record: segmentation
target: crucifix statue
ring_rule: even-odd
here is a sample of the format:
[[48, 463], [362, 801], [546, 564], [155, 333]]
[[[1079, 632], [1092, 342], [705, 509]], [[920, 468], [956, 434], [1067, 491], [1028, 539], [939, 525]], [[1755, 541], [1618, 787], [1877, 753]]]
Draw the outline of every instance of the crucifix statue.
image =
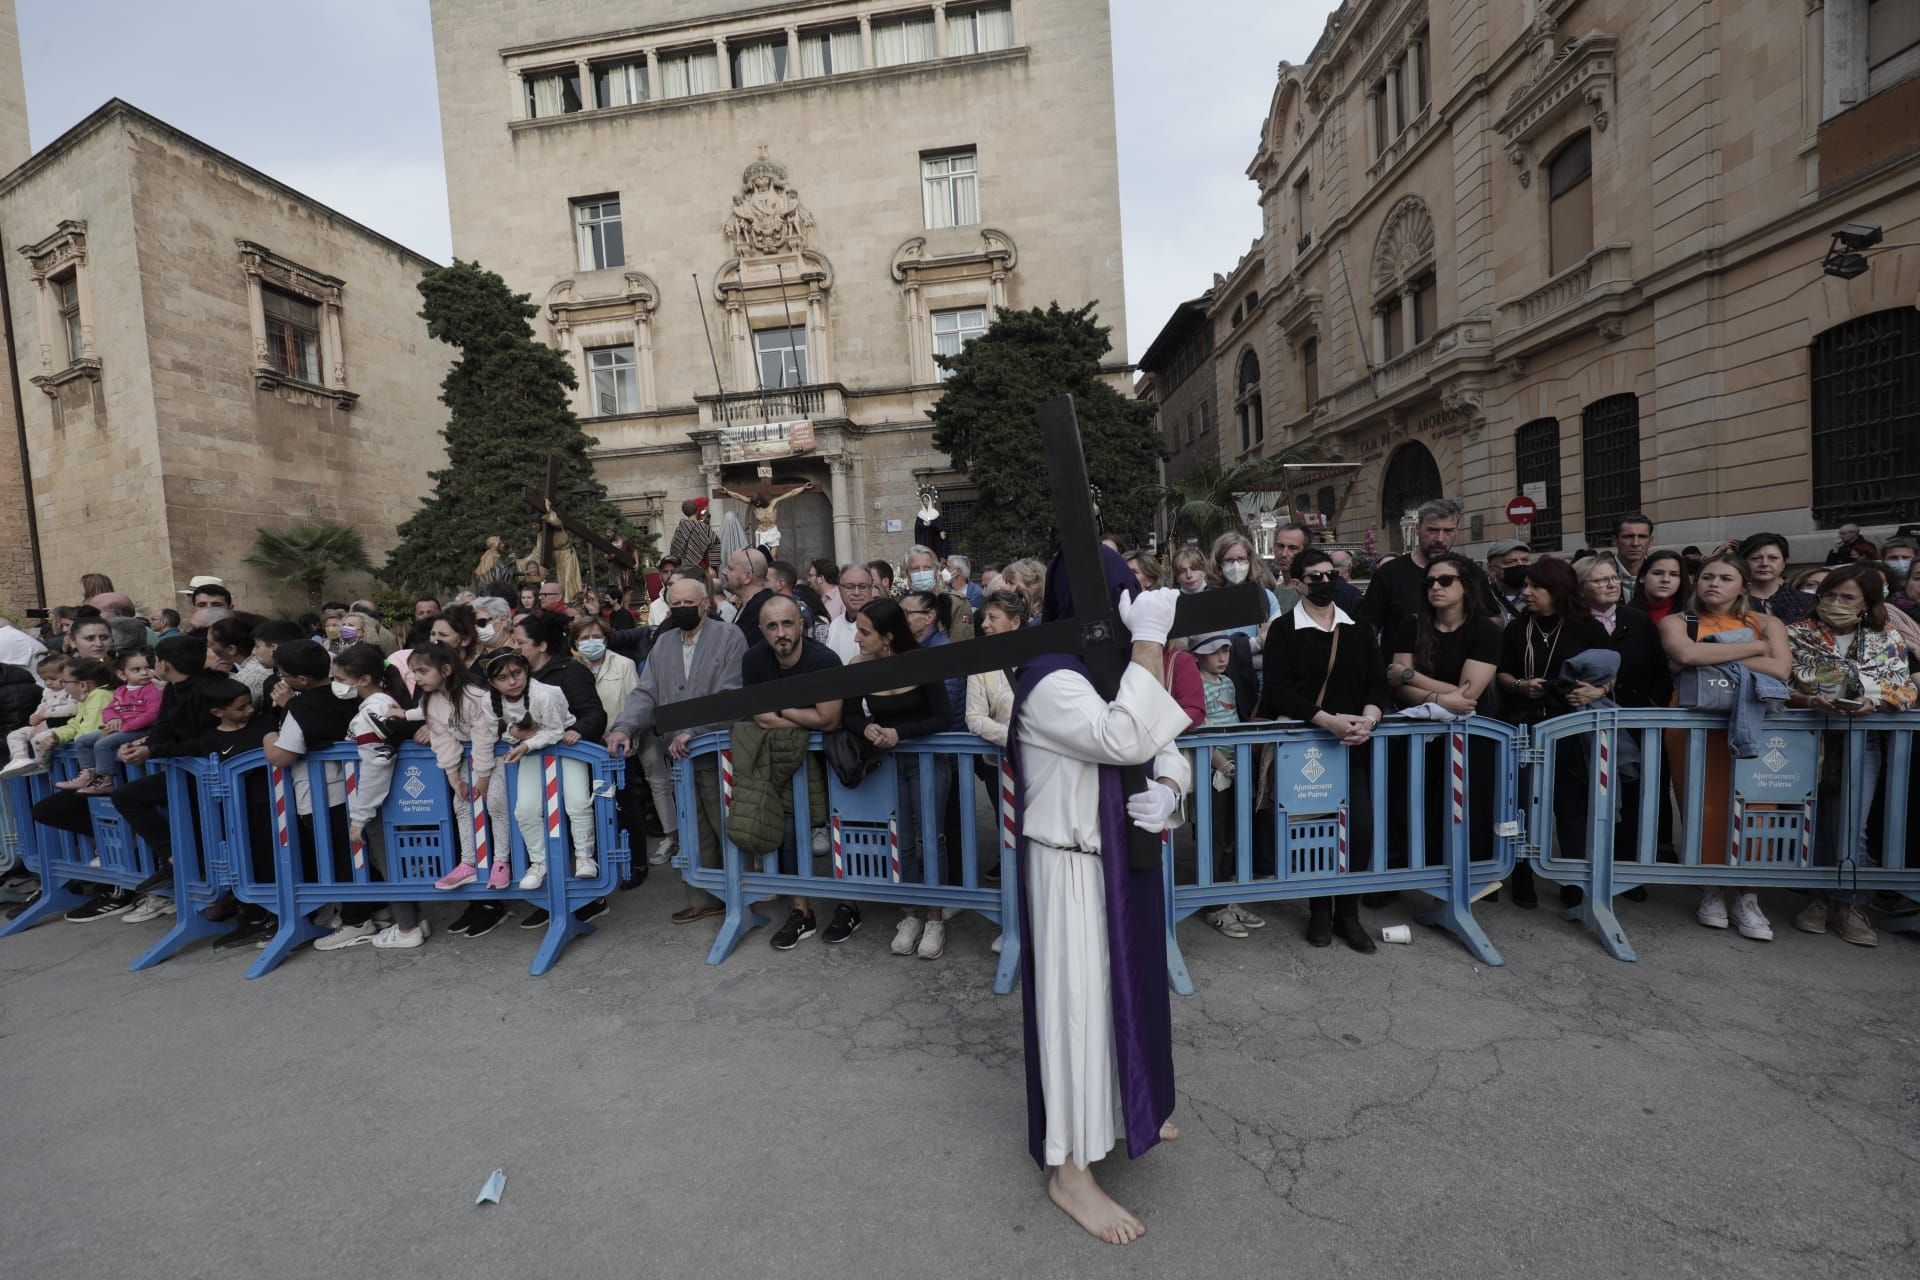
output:
[[752, 535], [754, 544], [777, 552], [782, 536], [777, 524], [777, 507], [798, 494], [817, 491], [819, 486], [810, 480], [789, 486], [783, 490], [775, 490], [769, 486], [763, 486], [752, 494], [741, 493], [724, 487], [717, 487], [717, 493], [743, 503], [751, 512], [754, 524]]

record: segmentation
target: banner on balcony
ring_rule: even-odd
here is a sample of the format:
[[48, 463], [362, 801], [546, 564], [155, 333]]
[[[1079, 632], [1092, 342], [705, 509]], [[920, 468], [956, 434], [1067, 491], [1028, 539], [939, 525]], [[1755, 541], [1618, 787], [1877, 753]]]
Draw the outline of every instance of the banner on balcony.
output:
[[723, 465], [762, 461], [811, 452], [815, 447], [814, 425], [810, 419], [720, 427], [720, 460]]

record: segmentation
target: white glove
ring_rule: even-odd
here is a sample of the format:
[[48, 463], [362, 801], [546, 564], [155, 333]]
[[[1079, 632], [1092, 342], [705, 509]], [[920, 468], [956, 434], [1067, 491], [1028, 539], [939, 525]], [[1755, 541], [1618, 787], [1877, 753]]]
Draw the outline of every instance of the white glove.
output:
[[1169, 820], [1178, 807], [1179, 798], [1174, 789], [1158, 781], [1150, 781], [1144, 790], [1129, 797], [1127, 804], [1128, 814], [1134, 826], [1151, 833], [1158, 834], [1166, 830]]
[[1135, 642], [1164, 645], [1174, 621], [1174, 616], [1180, 593], [1175, 588], [1161, 588], [1140, 593], [1130, 597], [1122, 595], [1119, 602], [1119, 615]]

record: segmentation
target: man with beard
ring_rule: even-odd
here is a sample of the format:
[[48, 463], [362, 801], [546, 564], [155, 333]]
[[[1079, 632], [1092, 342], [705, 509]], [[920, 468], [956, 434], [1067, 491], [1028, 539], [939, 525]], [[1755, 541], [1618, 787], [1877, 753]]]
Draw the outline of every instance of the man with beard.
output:
[[[764, 643], [748, 650], [741, 663], [742, 686], [751, 686], [842, 666], [841, 660], [833, 650], [807, 636], [797, 602], [789, 595], [779, 594], [769, 598], [761, 609], [759, 624]], [[757, 715], [754, 720], [761, 728], [828, 732], [840, 726], [842, 702], [836, 699]], [[788, 951], [817, 931], [809, 899], [796, 897], [786, 922], [770, 938], [771, 947]], [[855, 903], [840, 901], [822, 940], [830, 944], [844, 943], [861, 924], [861, 915]], [[782, 871], [798, 869], [786, 865], [791, 857], [797, 863], [796, 846], [781, 849]], [[817, 829], [813, 852], [823, 852], [824, 828]], [[815, 821], [824, 821], [825, 814], [814, 814]]]
[[1424, 596], [1426, 570], [1432, 561], [1451, 552], [1459, 527], [1462, 510], [1457, 502], [1438, 498], [1419, 507], [1417, 514], [1416, 546], [1409, 554], [1393, 559], [1376, 571], [1354, 617], [1384, 631], [1398, 620], [1416, 617]]

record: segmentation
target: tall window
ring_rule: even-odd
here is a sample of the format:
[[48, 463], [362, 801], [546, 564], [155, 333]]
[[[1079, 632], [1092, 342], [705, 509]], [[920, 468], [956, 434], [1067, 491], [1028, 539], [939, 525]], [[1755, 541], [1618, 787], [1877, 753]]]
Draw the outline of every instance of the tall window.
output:
[[1412, 99], [1416, 115], [1429, 104], [1431, 92], [1427, 48], [1427, 36], [1423, 29], [1419, 38], [1410, 46], [1407, 61], [1412, 90]]
[[801, 325], [754, 331], [754, 343], [761, 384], [765, 389], [802, 386], [808, 382], [806, 331]]
[[1890, 522], [1911, 520], [1920, 503], [1920, 371], [1920, 311], [1904, 306], [1860, 316], [1817, 335], [1810, 350], [1813, 510], [1816, 523], [1827, 528], [1843, 522]]
[[1313, 228], [1313, 210], [1310, 174], [1304, 171], [1294, 185], [1294, 198], [1299, 231], [1297, 245], [1297, 252], [1304, 252], [1311, 245]]
[[320, 357], [320, 323], [319, 308], [308, 301], [267, 288], [262, 293], [268, 351], [268, 365], [282, 376], [316, 384], [321, 382]]
[[1435, 274], [1429, 271], [1415, 280], [1411, 286], [1415, 345], [1432, 337], [1437, 328], [1437, 291]]
[[977, 152], [968, 150], [923, 158], [923, 184], [926, 227], [937, 229], [977, 225], [980, 220], [977, 161]]
[[1549, 163], [1549, 216], [1550, 274], [1556, 274], [1576, 264], [1593, 251], [1592, 173], [1590, 135], [1583, 132], [1565, 145]]
[[1920, 71], [1920, 7], [1911, 0], [1868, 0], [1867, 37], [1868, 88], [1870, 93], [1876, 93]]
[[579, 270], [595, 270], [622, 266], [625, 262], [620, 202], [616, 198], [600, 198], [574, 202]]
[[81, 359], [85, 354], [84, 334], [81, 313], [77, 277], [74, 272], [51, 280], [60, 328], [65, 336], [67, 363], [71, 364]]
[[1308, 338], [1301, 345], [1302, 371], [1302, 382], [1304, 402], [1303, 408], [1309, 411], [1316, 405], [1319, 398], [1317, 344], [1317, 338]]
[[1582, 414], [1582, 435], [1585, 494], [1585, 537], [1590, 544], [1601, 545], [1610, 539], [1620, 517], [1641, 510], [1640, 453], [1638, 402], [1634, 394], [1613, 395], [1587, 406]]
[[716, 52], [710, 48], [660, 56], [661, 97], [669, 99], [713, 92], [718, 89], [718, 62]]
[[734, 88], [747, 88], [785, 82], [788, 70], [788, 46], [783, 36], [778, 38], [741, 42], [731, 47], [731, 58]]
[[1011, 48], [1013, 41], [1013, 26], [1010, 4], [988, 4], [963, 11], [949, 10], [947, 49], [949, 55], [958, 55], [991, 52]]
[[577, 68], [529, 75], [524, 80], [528, 118], [538, 119], [578, 112], [582, 109], [581, 86]]
[[936, 47], [936, 30], [931, 12], [887, 20], [875, 20], [871, 25], [876, 67], [884, 67], [934, 59]]
[[[935, 355], [957, 356], [966, 344], [983, 335], [988, 327], [987, 310], [983, 307], [936, 311], [932, 313], [933, 351]], [[938, 377], [942, 382], [950, 376], [951, 369], [938, 368]]]
[[1405, 351], [1405, 341], [1402, 298], [1395, 293], [1380, 304], [1380, 312], [1382, 323], [1382, 363], [1395, 358]]
[[1368, 106], [1373, 136], [1373, 153], [1376, 157], [1382, 153], [1391, 139], [1386, 104], [1386, 98], [1382, 87], [1377, 85], [1369, 95]]
[[839, 30], [808, 32], [801, 34], [799, 74], [805, 78], [846, 73], [863, 69], [859, 28], [852, 27]]
[[1260, 368], [1258, 360], [1253, 351], [1247, 350], [1240, 361], [1236, 383], [1236, 422], [1238, 427], [1241, 451], [1244, 452], [1264, 441], [1264, 418]]
[[634, 348], [629, 344], [624, 346], [590, 349], [586, 352], [593, 406], [597, 417], [636, 412], [638, 406], [637, 365]]
[[647, 101], [649, 96], [648, 69], [645, 60], [601, 66], [594, 68], [595, 106], [602, 108], [624, 106]]
[[1560, 432], [1558, 419], [1542, 418], [1525, 423], [1515, 432], [1515, 470], [1517, 484], [1523, 492], [1528, 485], [1541, 484], [1545, 486], [1546, 498], [1531, 527], [1528, 539], [1556, 547], [1562, 536], [1561, 511]]

